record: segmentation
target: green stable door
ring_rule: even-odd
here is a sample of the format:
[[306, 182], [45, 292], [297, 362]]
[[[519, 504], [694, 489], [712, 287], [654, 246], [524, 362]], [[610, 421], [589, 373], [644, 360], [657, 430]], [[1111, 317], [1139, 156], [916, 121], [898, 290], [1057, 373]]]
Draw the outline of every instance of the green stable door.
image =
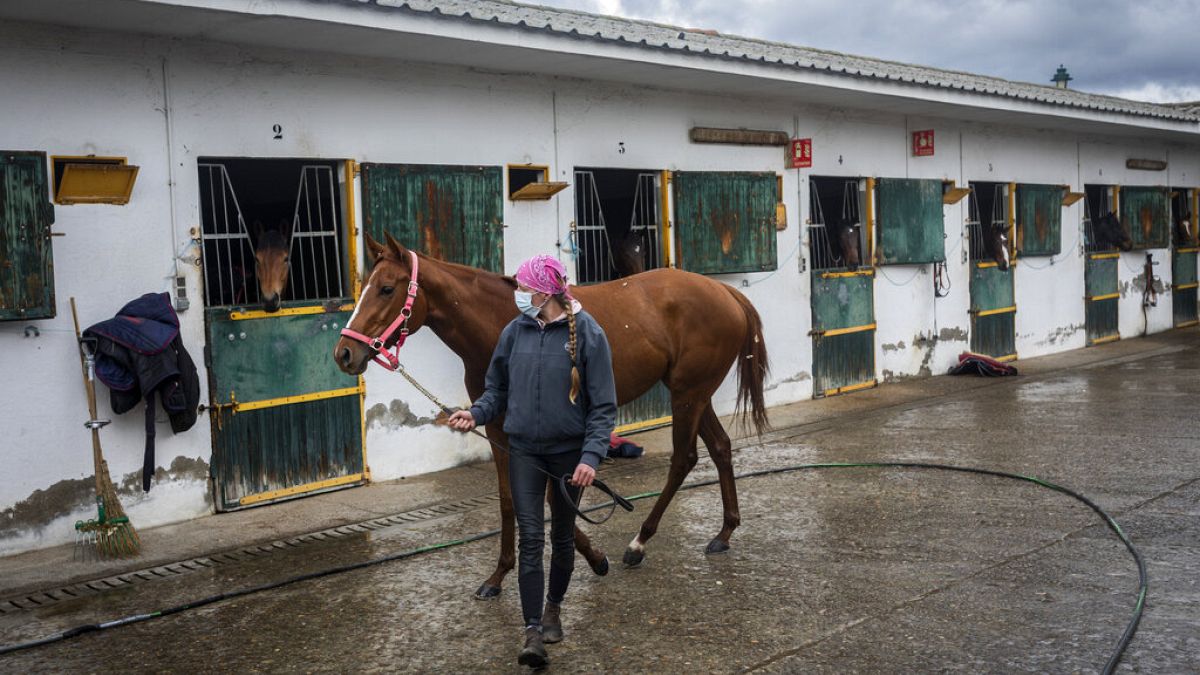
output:
[[830, 396], [875, 386], [874, 338], [876, 326], [874, 316], [873, 291], [874, 271], [869, 269], [849, 272], [832, 272], [814, 271], [812, 296], [814, 395], [818, 397]]
[[1002, 271], [995, 262], [974, 262], [970, 272], [971, 332], [970, 339], [971, 351], [1002, 360], [1016, 359], [1015, 334], [1015, 319], [1016, 311], [1013, 282], [1013, 267]]
[[1173, 249], [1172, 254], [1172, 298], [1174, 323], [1175, 327], [1184, 327], [1196, 325], [1198, 321], [1197, 302], [1198, 296], [1197, 259], [1197, 248], [1193, 247]]
[[1098, 344], [1119, 339], [1118, 308], [1120, 295], [1118, 285], [1118, 270], [1119, 252], [1097, 252], [1087, 254], [1085, 273], [1085, 326], [1088, 345]]
[[[205, 361], [209, 377], [209, 410], [213, 441], [211, 469], [216, 510], [229, 511], [364, 483], [367, 479], [363, 439], [362, 380], [339, 371], [331, 353], [351, 313], [353, 241], [346, 233], [353, 229], [351, 161], [221, 158], [200, 161], [203, 261], [205, 276]], [[288, 276], [280, 310], [263, 311], [255, 271], [255, 237], [246, 224], [261, 219], [267, 222], [291, 222], [286, 231]]]

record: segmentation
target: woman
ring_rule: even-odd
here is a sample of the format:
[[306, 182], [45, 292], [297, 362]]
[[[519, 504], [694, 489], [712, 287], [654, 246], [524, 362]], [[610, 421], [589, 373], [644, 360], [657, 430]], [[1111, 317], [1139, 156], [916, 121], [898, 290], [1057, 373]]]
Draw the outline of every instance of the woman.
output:
[[539, 468], [554, 476], [570, 475], [571, 497], [577, 499], [579, 489], [591, 485], [599, 462], [606, 456], [617, 410], [610, 348], [602, 328], [570, 294], [564, 266], [552, 256], [539, 255], [521, 264], [515, 276], [518, 287], [513, 297], [521, 314], [504, 328], [488, 369], [485, 392], [468, 411], [458, 411], [448, 420], [451, 427], [464, 433], [504, 415], [504, 429], [510, 440], [509, 479], [519, 533], [519, 586], [526, 638], [518, 662], [538, 669], [548, 662], [544, 644], [559, 642], [563, 637], [560, 610], [574, 566], [574, 510], [558, 489], [551, 489], [551, 568], [544, 612], [543, 603], [544, 502], [548, 478]]

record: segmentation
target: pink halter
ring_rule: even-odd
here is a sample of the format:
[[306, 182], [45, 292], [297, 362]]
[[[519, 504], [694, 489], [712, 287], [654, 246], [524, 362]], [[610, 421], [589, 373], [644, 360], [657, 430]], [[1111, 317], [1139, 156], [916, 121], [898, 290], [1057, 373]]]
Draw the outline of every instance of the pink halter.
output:
[[[417, 255], [409, 250], [412, 271], [405, 304], [396, 318], [381, 335], [375, 338], [370, 338], [365, 335], [347, 327], [341, 330], [341, 335], [356, 340], [365, 344], [375, 351], [374, 361], [390, 371], [395, 371], [399, 366], [399, 350], [404, 344], [409, 333], [408, 323], [418, 290], [418, 277], [419, 261]], [[399, 329], [399, 337], [391, 352], [387, 350], [386, 344]]]

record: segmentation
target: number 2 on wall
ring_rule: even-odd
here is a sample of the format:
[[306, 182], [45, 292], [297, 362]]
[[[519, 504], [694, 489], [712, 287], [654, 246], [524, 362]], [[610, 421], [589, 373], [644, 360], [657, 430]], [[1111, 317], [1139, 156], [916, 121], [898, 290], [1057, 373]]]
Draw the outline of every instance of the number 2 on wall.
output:
[[282, 130], [282, 126], [279, 124], [274, 124], [272, 128], [274, 134], [273, 138], [276, 140], [281, 140], [283, 137]]

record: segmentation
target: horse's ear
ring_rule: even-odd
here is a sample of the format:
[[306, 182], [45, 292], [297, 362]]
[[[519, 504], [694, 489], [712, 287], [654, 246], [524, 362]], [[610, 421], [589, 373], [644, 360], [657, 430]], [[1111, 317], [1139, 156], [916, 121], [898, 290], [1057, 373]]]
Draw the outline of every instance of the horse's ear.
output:
[[264, 229], [264, 228], [260, 220], [255, 220], [252, 224], [249, 234], [253, 242], [257, 242], [261, 241]]
[[401, 262], [408, 262], [408, 252], [406, 248], [396, 240], [395, 240], [390, 233], [385, 232], [386, 241], [388, 246]]
[[367, 247], [367, 249], [372, 259], [378, 259], [385, 251], [385, 247], [368, 234], [364, 232], [364, 237]]
[[280, 218], [279, 231], [283, 236], [285, 242], [290, 241], [292, 234], [295, 220], [287, 218]]

